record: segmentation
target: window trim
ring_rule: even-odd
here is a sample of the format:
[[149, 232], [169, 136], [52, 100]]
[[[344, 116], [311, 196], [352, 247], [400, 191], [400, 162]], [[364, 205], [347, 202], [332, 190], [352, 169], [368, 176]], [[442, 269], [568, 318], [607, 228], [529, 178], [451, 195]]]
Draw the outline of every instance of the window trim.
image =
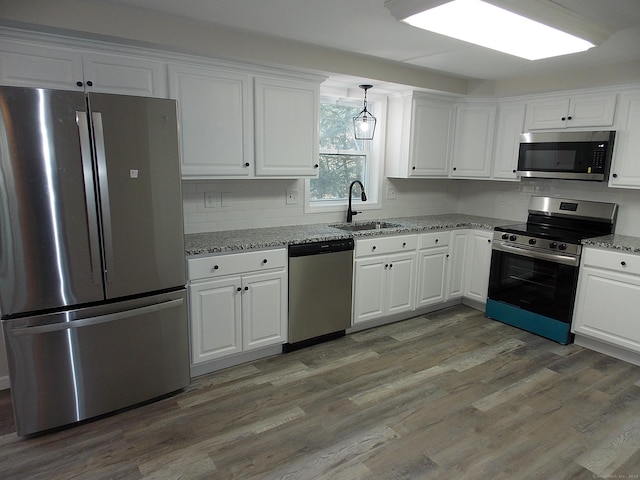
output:
[[[363, 202], [355, 194], [352, 199], [352, 206], [357, 205], [358, 210], [377, 210], [382, 209], [382, 189], [384, 178], [384, 154], [386, 123], [386, 96], [374, 95], [368, 95], [367, 102], [377, 120], [376, 130], [374, 139], [370, 141], [368, 150], [358, 151], [358, 154], [366, 153], [367, 157], [369, 179], [365, 187], [367, 202]], [[304, 213], [320, 213], [341, 212], [345, 210], [348, 204], [348, 199], [340, 200], [331, 200], [310, 202], [310, 179], [305, 179], [305, 190]], [[343, 102], [354, 103], [363, 102], [360, 96], [321, 94], [320, 103], [338, 103]], [[332, 154], [349, 153], [353, 150], [326, 150], [320, 149], [318, 153]]]

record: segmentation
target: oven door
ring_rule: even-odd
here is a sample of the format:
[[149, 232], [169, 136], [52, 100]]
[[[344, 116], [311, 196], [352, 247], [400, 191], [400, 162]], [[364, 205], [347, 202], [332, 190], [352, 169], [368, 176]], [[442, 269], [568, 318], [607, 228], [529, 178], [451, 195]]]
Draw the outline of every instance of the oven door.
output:
[[519, 309], [569, 324], [571, 321], [576, 291], [579, 263], [579, 256], [547, 253], [499, 242], [494, 242], [492, 253], [488, 296], [490, 300], [515, 307]]

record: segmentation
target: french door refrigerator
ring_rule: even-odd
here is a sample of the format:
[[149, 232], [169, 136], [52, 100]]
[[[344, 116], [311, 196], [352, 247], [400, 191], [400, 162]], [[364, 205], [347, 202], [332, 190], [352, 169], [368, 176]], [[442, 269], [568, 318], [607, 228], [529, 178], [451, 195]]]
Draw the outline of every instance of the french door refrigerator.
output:
[[188, 328], [186, 306], [183, 224], [175, 100], [13, 87], [0, 87], [0, 307], [17, 432], [21, 436], [57, 427], [144, 402], [189, 385]]

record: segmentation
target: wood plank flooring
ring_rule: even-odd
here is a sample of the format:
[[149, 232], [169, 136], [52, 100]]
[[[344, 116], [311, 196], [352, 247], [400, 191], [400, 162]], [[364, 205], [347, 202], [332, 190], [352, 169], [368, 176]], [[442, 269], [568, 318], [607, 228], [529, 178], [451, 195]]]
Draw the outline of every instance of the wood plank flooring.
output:
[[637, 478], [640, 474], [640, 368], [574, 345], [563, 346], [484, 317], [482, 313], [462, 305], [408, 320], [353, 334], [338, 340], [247, 364], [198, 378], [186, 391], [150, 404], [48, 434], [26, 439], [16, 437], [8, 392], [0, 392], [0, 478], [5, 479], [349, 479], [554, 479]]

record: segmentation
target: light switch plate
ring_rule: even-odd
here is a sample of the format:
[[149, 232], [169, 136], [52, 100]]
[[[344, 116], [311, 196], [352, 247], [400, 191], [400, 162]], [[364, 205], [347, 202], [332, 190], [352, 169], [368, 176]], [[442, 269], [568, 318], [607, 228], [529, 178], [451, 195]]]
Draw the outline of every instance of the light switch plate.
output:
[[287, 190], [286, 193], [286, 204], [298, 204], [299, 200], [298, 191], [294, 190]]

